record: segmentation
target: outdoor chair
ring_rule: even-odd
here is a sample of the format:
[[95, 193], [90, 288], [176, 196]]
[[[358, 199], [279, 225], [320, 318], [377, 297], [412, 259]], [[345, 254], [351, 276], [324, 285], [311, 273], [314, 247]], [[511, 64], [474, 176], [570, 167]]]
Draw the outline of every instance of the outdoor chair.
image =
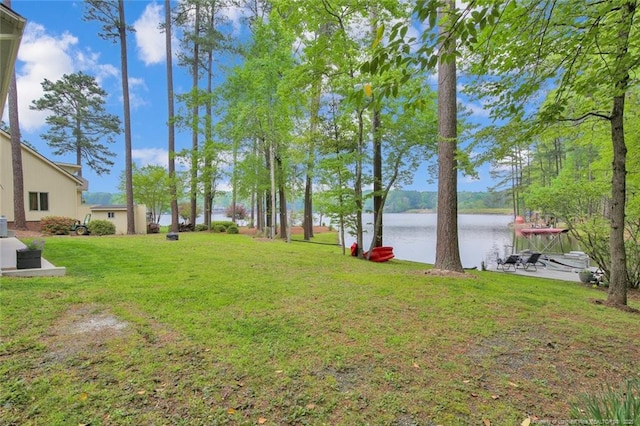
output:
[[521, 259], [520, 263], [526, 271], [530, 267], [534, 268], [532, 269], [536, 271], [537, 271], [537, 267], [536, 265], [538, 262], [541, 255], [541, 253], [533, 253], [525, 260]]
[[501, 269], [503, 271], [508, 271], [513, 266], [514, 272], [516, 268], [521, 262], [521, 259], [519, 255], [512, 254], [507, 258], [504, 260], [500, 258], [497, 259], [497, 269]]

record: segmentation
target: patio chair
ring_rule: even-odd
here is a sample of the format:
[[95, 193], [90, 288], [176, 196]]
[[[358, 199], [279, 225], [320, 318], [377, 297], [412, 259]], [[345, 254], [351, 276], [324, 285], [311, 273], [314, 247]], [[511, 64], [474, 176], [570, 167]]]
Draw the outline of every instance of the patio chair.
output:
[[521, 262], [521, 259], [519, 255], [513, 254], [504, 260], [500, 258], [497, 259], [497, 269], [501, 269], [503, 271], [508, 271], [513, 266], [514, 272], [516, 268]]
[[537, 271], [537, 267], [536, 265], [539, 261], [539, 259], [541, 255], [541, 253], [533, 253], [525, 260], [521, 259], [520, 263], [526, 271], [530, 267], [534, 268], [532, 269], [536, 271]]

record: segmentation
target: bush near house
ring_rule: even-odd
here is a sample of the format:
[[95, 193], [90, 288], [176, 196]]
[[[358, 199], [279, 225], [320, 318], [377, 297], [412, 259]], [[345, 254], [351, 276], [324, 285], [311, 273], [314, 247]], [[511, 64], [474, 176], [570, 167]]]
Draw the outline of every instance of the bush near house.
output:
[[95, 220], [90, 222], [88, 226], [89, 232], [92, 235], [96, 235], [100, 236], [105, 235], [114, 235], [116, 232], [115, 226], [112, 222], [105, 220]]
[[67, 217], [55, 216], [46, 216], [41, 219], [41, 232], [45, 234], [58, 235], [70, 235], [70, 230], [76, 220], [72, 218]]

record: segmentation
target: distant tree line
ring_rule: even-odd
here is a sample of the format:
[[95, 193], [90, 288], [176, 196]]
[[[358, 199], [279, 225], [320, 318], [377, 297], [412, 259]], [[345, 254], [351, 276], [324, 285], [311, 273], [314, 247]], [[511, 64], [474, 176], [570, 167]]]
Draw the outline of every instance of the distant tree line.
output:
[[[437, 192], [433, 191], [401, 190], [393, 190], [389, 192], [385, 206], [385, 212], [392, 213], [399, 213], [418, 210], [435, 210], [437, 203]], [[465, 191], [458, 193], [458, 208], [462, 210], [507, 209], [511, 208], [511, 194], [507, 191], [499, 191], [477, 192]], [[122, 201], [122, 194], [116, 194], [105, 192], [85, 192], [83, 196], [84, 203], [93, 205], [117, 204]], [[232, 197], [230, 192], [217, 192], [215, 202], [216, 207], [226, 208], [232, 205]], [[293, 206], [294, 210], [299, 211], [303, 209], [303, 199], [298, 199]], [[370, 212], [373, 207], [372, 200], [368, 198], [368, 203], [365, 204], [365, 209]], [[238, 204], [242, 204], [243, 200], [238, 200]]]
[[[395, 190], [389, 192], [385, 205], [385, 211], [391, 213], [399, 213], [414, 210], [435, 210], [437, 206], [437, 192], [433, 191], [417, 191]], [[511, 205], [511, 201], [509, 193], [505, 191], [496, 192], [492, 191], [486, 192], [475, 192], [466, 191], [458, 193], [458, 209], [509, 209]]]

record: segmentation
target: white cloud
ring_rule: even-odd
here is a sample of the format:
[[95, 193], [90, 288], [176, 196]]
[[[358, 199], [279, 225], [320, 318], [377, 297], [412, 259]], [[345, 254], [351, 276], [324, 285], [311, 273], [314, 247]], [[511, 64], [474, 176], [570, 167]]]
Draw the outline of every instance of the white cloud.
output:
[[41, 84], [45, 78], [53, 82], [60, 79], [63, 75], [81, 71], [94, 76], [101, 87], [105, 79], [119, 77], [119, 69], [112, 65], [99, 63], [100, 54], [87, 49], [82, 50], [78, 47], [79, 39], [68, 32], [57, 35], [49, 34], [43, 25], [30, 21], [25, 29], [18, 55], [16, 70], [20, 124], [21, 129], [27, 132], [35, 132], [44, 126], [48, 111], [32, 111], [29, 107], [34, 100], [41, 98], [44, 94]]
[[150, 3], [145, 9], [143, 13], [140, 17], [133, 25], [135, 29], [135, 38], [137, 45], [138, 56], [147, 66], [164, 62], [166, 57], [165, 34], [160, 29], [160, 25], [164, 20], [164, 7], [155, 3]]
[[243, 24], [243, 20], [245, 20], [249, 15], [248, 11], [244, 7], [233, 5], [231, 5], [226, 8], [227, 17], [230, 21], [233, 28], [234, 35], [238, 35]]
[[465, 108], [470, 111], [472, 117], [479, 118], [485, 118], [485, 119], [490, 117], [490, 110], [487, 109], [483, 106], [477, 103], [469, 102], [467, 102], [463, 104]]
[[29, 110], [30, 102], [43, 96], [43, 92], [41, 84], [45, 78], [51, 81], [58, 81], [63, 75], [74, 72], [74, 61], [72, 52], [79, 40], [74, 36], [66, 32], [57, 38], [46, 33], [44, 26], [36, 23], [29, 23], [25, 29], [18, 56], [17, 79], [20, 127], [26, 131], [35, 131], [45, 123], [47, 112]]
[[147, 105], [147, 101], [145, 100], [145, 96], [138, 93], [143, 92], [147, 92], [148, 88], [144, 79], [140, 78], [129, 77], [128, 81], [129, 85], [129, 97], [131, 108], [134, 109]]
[[137, 160], [137, 164], [141, 167], [148, 165], [157, 165], [162, 166], [166, 168], [168, 167], [168, 152], [166, 149], [158, 148], [146, 148], [142, 149], [132, 149], [132, 159]]

